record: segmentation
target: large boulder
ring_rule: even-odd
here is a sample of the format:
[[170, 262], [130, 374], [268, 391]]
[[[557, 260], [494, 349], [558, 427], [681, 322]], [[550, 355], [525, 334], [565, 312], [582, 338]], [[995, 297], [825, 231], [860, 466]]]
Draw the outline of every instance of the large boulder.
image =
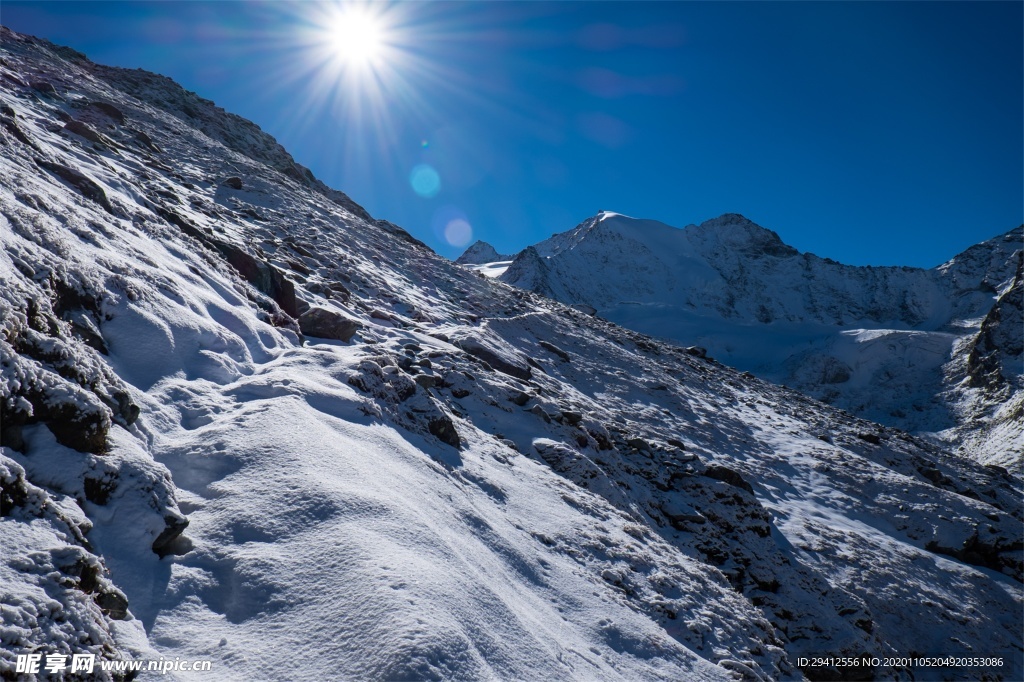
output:
[[299, 318], [299, 325], [304, 335], [348, 342], [359, 328], [361, 324], [340, 314], [321, 307], [312, 307]]
[[216, 248], [239, 274], [259, 291], [271, 297], [285, 313], [293, 318], [298, 317], [297, 302], [294, 284], [284, 276], [282, 272], [268, 263], [255, 257], [236, 245], [218, 240], [206, 240]]
[[532, 372], [525, 356], [507, 344], [492, 337], [468, 335], [453, 341], [455, 345], [470, 355], [486, 363], [492, 368], [507, 375], [526, 381], [531, 378]]

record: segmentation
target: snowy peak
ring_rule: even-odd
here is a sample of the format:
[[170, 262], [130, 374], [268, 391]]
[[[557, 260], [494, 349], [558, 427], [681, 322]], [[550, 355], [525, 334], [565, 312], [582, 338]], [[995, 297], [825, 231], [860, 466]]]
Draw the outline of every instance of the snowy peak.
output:
[[765, 256], [786, 257], [800, 255], [798, 250], [784, 243], [777, 233], [761, 226], [739, 214], [727, 213], [716, 218], [705, 221], [698, 226], [691, 226], [686, 229], [692, 240], [703, 245], [712, 250], [718, 247], [736, 250], [752, 257]]
[[[1022, 248], [1021, 227], [976, 245], [935, 269], [847, 266], [785, 245], [779, 235], [734, 212], [683, 229], [603, 211], [566, 232], [555, 235], [520, 253], [514, 267], [490, 273], [505, 282], [574, 305], [591, 306], [607, 319], [646, 333], [708, 348], [717, 358], [766, 378], [800, 388], [815, 397], [866, 417], [913, 431], [946, 434], [941, 437], [958, 443], [981, 442], [967, 433], [983, 430], [998, 401], [1017, 394], [1012, 382], [979, 398], [966, 395], [982, 376], [1004, 376], [987, 368], [997, 358], [1012, 357], [1022, 331], [1010, 324], [995, 326], [989, 313], [1013, 318], [1013, 295], [993, 309], [996, 299], [1010, 290]], [[970, 452], [986, 461], [1016, 461], [1018, 448], [981, 445]], [[1017, 417], [1012, 428], [1024, 429], [1024, 418]]]
[[493, 246], [486, 242], [479, 240], [466, 249], [466, 250], [455, 262], [459, 264], [468, 265], [476, 265], [511, 260], [512, 256], [500, 255]]

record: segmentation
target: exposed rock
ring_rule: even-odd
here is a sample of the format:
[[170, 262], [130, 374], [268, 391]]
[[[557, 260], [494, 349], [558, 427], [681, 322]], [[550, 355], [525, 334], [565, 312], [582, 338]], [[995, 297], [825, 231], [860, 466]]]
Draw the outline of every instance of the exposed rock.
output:
[[111, 618], [115, 620], [123, 620], [127, 618], [128, 612], [128, 602], [127, 597], [120, 591], [115, 588], [99, 594], [96, 598], [96, 602], [104, 612]]
[[93, 110], [97, 111], [120, 124], [125, 123], [125, 117], [122, 111], [112, 104], [100, 101], [95, 101], [89, 103], [87, 108]]
[[140, 130], [135, 130], [134, 135], [135, 139], [143, 145], [147, 150], [154, 152], [161, 152], [160, 148], [155, 143], [148, 134]]
[[229, 243], [217, 240], [207, 240], [224, 255], [229, 264], [233, 266], [245, 280], [252, 284], [256, 289], [269, 296], [278, 304], [285, 313], [294, 318], [298, 316], [294, 284], [289, 280], [278, 270], [271, 265], [249, 254], [239, 247]]
[[152, 544], [152, 550], [162, 557], [172, 553], [172, 544], [179, 537], [189, 524], [189, 519], [179, 513], [174, 514], [168, 514], [164, 516], [165, 527]]
[[648, 443], [642, 438], [635, 437], [627, 440], [627, 445], [632, 448], [643, 451], [649, 451], [650, 447]]
[[433, 418], [428, 423], [428, 428], [429, 432], [443, 442], [456, 448], [460, 448], [461, 442], [459, 436], [450, 418], [446, 416], [442, 415]]
[[594, 318], [597, 314], [597, 309], [594, 307], [587, 304], [574, 304], [570, 307]]
[[562, 416], [565, 422], [573, 426], [579, 425], [583, 418], [583, 414], [579, 412], [564, 410], [562, 412]]
[[570, 357], [568, 353], [547, 341], [541, 340], [538, 345], [547, 350], [555, 355], [565, 362], [571, 362]]
[[37, 159], [38, 165], [56, 175], [75, 188], [85, 197], [99, 204], [111, 214], [116, 214], [101, 186], [81, 172], [58, 163]]
[[414, 377], [414, 381], [420, 386], [425, 389], [430, 389], [437, 385], [438, 380], [435, 375], [425, 374], [419, 374]]
[[510, 398], [512, 402], [521, 407], [526, 405], [526, 404], [531, 398], [530, 394], [520, 391], [513, 394]]
[[697, 346], [690, 346], [685, 348], [685, 352], [690, 355], [696, 357], [703, 358], [707, 358], [707, 351], [705, 348]]
[[14, 117], [14, 110], [7, 106], [0, 118], [0, 123], [2, 123], [5, 129], [21, 142], [35, 149], [39, 149], [36, 146], [21, 128]]
[[537, 416], [541, 417], [547, 423], [551, 422], [551, 416], [539, 405], [535, 405], [527, 411], [530, 412]]
[[45, 95], [58, 96], [56, 89], [52, 83], [45, 81], [34, 81], [30, 83], [30, 87], [34, 90]]
[[477, 337], [467, 336], [454, 342], [457, 346], [469, 354], [485, 362], [493, 368], [501, 372], [525, 381], [532, 377], [532, 373], [526, 359], [510, 348], [500, 348], [491, 342], [486, 342]]
[[85, 139], [103, 146], [107, 147], [111, 146], [106, 138], [100, 134], [85, 122], [77, 120], [71, 120], [64, 126], [64, 130], [77, 135]]
[[236, 190], [240, 190], [243, 188], [243, 184], [241, 178], [236, 176], [232, 176], [227, 178], [223, 180], [221, 184]]
[[708, 466], [704, 472], [704, 475], [710, 478], [724, 482], [747, 491], [753, 494], [753, 488], [739, 473], [727, 467], [714, 465], [716, 466]]
[[361, 328], [361, 324], [333, 311], [319, 307], [311, 307], [308, 311], [299, 317], [299, 324], [304, 334], [315, 337], [339, 340], [345, 342], [350, 341], [355, 332]]

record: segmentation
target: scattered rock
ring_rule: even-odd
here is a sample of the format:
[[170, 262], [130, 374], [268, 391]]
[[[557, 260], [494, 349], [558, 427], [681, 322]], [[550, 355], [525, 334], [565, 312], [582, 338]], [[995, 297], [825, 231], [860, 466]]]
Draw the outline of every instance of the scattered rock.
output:
[[527, 411], [530, 412], [537, 416], [541, 417], [546, 423], [551, 423], [551, 418], [543, 408], [539, 405], [535, 405]]
[[878, 434], [867, 432], [860, 432], [862, 433], [857, 433], [857, 437], [869, 443], [877, 445], [880, 444], [881, 440]]
[[697, 346], [690, 346], [685, 348], [685, 352], [690, 355], [696, 357], [703, 358], [707, 358], [707, 351], [705, 348]]
[[579, 425], [583, 418], [583, 414], [579, 412], [563, 410], [561, 414], [565, 422], [573, 426]]
[[228, 187], [236, 190], [240, 190], [243, 188], [243, 184], [241, 178], [236, 176], [232, 176], [227, 178], [223, 180], [221, 184]]

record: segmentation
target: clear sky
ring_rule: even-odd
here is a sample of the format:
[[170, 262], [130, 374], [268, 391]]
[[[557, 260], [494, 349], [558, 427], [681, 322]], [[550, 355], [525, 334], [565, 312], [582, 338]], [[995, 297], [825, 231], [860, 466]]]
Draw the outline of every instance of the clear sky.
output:
[[1024, 2], [423, 2], [352, 4], [205, 2], [1, 2], [0, 20], [5, 26], [79, 49], [96, 62], [156, 71], [266, 129], [324, 182], [347, 193], [375, 216], [399, 224], [446, 256], [456, 257], [469, 240], [483, 239], [508, 253], [562, 231], [603, 209], [681, 226], [729, 212], [740, 212], [801, 250], [853, 264], [934, 266], [971, 245], [1015, 227], [1024, 220]]

